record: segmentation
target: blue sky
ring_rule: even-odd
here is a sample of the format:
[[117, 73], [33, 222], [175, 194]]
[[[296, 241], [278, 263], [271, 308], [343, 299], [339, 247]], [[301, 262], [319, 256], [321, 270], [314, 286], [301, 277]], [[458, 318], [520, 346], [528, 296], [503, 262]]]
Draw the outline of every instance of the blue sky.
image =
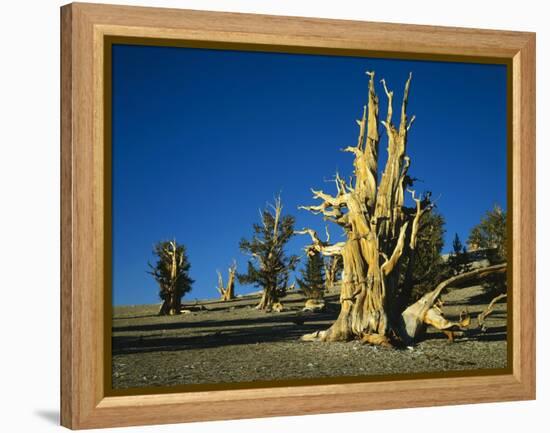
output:
[[[249, 237], [260, 210], [280, 192], [286, 212], [296, 216], [296, 228], [311, 227], [325, 233], [322, 218], [297, 209], [299, 205], [313, 204], [310, 187], [334, 193], [332, 179], [336, 171], [348, 177], [352, 170], [352, 156], [339, 150], [356, 142], [358, 129], [355, 123], [367, 99], [368, 70], [376, 70], [382, 118], [386, 109], [386, 98], [378, 80], [383, 77], [394, 92], [396, 112], [409, 71], [413, 73], [408, 112], [417, 116], [409, 135], [408, 154], [411, 158], [410, 175], [420, 179], [414, 188], [419, 192], [431, 190], [446, 221], [446, 251], [450, 250], [455, 231], [465, 241], [469, 232], [487, 210], [497, 203], [506, 208], [506, 66], [494, 65], [230, 51], [182, 48], [117, 45], [113, 47], [113, 197], [113, 304], [158, 303], [158, 288], [147, 271], [147, 261], [153, 261], [152, 248], [155, 242], [174, 238], [186, 245], [195, 284], [185, 299], [216, 297], [216, 268], [225, 272], [233, 259], [237, 259], [239, 271], [245, 271], [247, 258], [238, 250], [239, 239]], [[308, 238], [297, 235], [288, 245], [289, 253], [301, 254]], [[338, 240], [341, 234], [339, 227], [331, 226], [332, 239]], [[237, 294], [258, 289], [237, 286]], [[384, 134], [379, 149], [384, 156], [386, 145]]]

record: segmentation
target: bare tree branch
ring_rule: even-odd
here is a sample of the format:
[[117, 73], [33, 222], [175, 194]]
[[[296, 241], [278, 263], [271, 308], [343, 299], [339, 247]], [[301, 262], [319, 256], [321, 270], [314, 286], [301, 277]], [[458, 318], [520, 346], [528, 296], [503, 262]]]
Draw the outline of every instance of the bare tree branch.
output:
[[385, 276], [386, 275], [390, 274], [395, 267], [401, 256], [403, 252], [405, 241], [405, 237], [408, 226], [408, 222], [401, 227], [399, 237], [396, 245], [392, 254], [390, 258], [384, 262], [381, 268]]
[[339, 242], [331, 245], [321, 240], [315, 230], [307, 228], [303, 229], [295, 232], [295, 234], [307, 234], [311, 237], [312, 245], [308, 246], [306, 250], [312, 249], [319, 252], [323, 255], [327, 256], [340, 255], [342, 254], [342, 250], [345, 245], [345, 242]]
[[494, 307], [497, 302], [507, 297], [507, 293], [503, 293], [493, 298], [486, 309], [480, 313], [477, 317], [477, 320], [479, 328], [481, 328], [483, 332], [486, 332], [485, 319], [494, 311]]

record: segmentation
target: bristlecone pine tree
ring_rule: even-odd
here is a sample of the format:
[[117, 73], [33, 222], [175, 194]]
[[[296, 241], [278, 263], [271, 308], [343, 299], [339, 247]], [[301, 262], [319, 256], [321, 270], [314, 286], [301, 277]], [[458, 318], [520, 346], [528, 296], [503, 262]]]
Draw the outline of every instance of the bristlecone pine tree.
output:
[[298, 256], [286, 256], [284, 248], [287, 243], [294, 233], [294, 217], [288, 215], [282, 216], [283, 205], [279, 196], [273, 205], [269, 205], [261, 214], [261, 224], [253, 224], [254, 235], [251, 240], [241, 239], [239, 246], [242, 251], [252, 257], [248, 260], [247, 274], [237, 274], [240, 284], [252, 284], [263, 289], [262, 298], [256, 309], [270, 311], [275, 303], [286, 294], [290, 272], [294, 270], [298, 261]]
[[304, 269], [301, 270], [302, 278], [297, 278], [298, 285], [301, 291], [303, 292], [307, 299], [318, 300], [322, 299], [325, 286], [324, 261], [320, 253], [316, 251], [309, 251], [307, 261]]
[[507, 213], [500, 207], [496, 204], [492, 210], [487, 212], [478, 225], [473, 228], [468, 239], [468, 243], [472, 249], [490, 249], [494, 250], [494, 254], [488, 258], [495, 263], [505, 261], [507, 256], [507, 234], [506, 225]]
[[[436, 304], [443, 290], [453, 284], [480, 277], [497, 270], [502, 270], [503, 266], [481, 269], [457, 276], [443, 282], [408, 308], [404, 300], [410, 299], [411, 283], [399, 277], [409, 274], [403, 266], [413, 266], [420, 218], [433, 207], [428, 194], [423, 199], [410, 190], [415, 205], [412, 209], [404, 205], [406, 189], [412, 186], [412, 179], [407, 175], [410, 159], [406, 154], [407, 136], [414, 120], [406, 114], [411, 75], [406, 81], [398, 126], [393, 123], [393, 92], [387, 89], [385, 81], [381, 81], [388, 100], [386, 119], [378, 122], [379, 101], [375, 91], [374, 72], [366, 72], [369, 76], [368, 105], [364, 107], [362, 118], [358, 120], [359, 132], [357, 145], [343, 149], [354, 155], [354, 174], [348, 184], [336, 174], [336, 195], [332, 196], [322, 191], [312, 190], [314, 198], [322, 200], [319, 205], [301, 207], [343, 227], [346, 237], [344, 241], [332, 244], [319, 238], [315, 231], [306, 228], [298, 233], [311, 235], [312, 243], [308, 248], [327, 256], [338, 255], [343, 259], [343, 277], [340, 301], [342, 308], [337, 319], [329, 329], [302, 336], [303, 340], [336, 341], [358, 338], [367, 343], [384, 345], [411, 344], [427, 324], [445, 330], [467, 326], [469, 316], [458, 322], [447, 321]], [[378, 167], [379, 123], [384, 126], [388, 139], [388, 153], [386, 165], [379, 179]]]
[[172, 241], [159, 242], [155, 245], [153, 252], [158, 258], [154, 266], [149, 264], [151, 274], [159, 285], [159, 295], [163, 302], [158, 315], [173, 315], [180, 314], [181, 310], [181, 299], [185, 294], [191, 290], [191, 286], [194, 281], [189, 276], [190, 264], [187, 258], [185, 247], [174, 240]]
[[234, 298], [235, 295], [234, 290], [235, 282], [235, 278], [237, 266], [236, 262], [234, 261], [228, 270], [228, 278], [226, 287], [223, 283], [223, 278], [221, 272], [217, 271], [218, 277], [218, 285], [217, 289], [220, 294], [222, 301], [228, 301]]

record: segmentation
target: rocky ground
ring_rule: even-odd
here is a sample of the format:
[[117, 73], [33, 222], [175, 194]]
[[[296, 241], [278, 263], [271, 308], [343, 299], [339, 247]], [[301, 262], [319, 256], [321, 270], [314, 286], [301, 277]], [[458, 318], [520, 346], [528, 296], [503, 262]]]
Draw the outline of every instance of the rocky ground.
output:
[[329, 295], [326, 312], [307, 314], [300, 312], [305, 300], [297, 293], [288, 295], [283, 301], [285, 311], [278, 313], [264, 313], [253, 309], [259, 298], [254, 295], [241, 297], [229, 302], [205, 301], [184, 305], [195, 311], [175, 317], [157, 317], [159, 305], [115, 307], [113, 322], [113, 389], [192, 384], [210, 384], [355, 376], [389, 375], [505, 368], [507, 363], [506, 320], [506, 299], [497, 304], [494, 312], [487, 320], [487, 332], [477, 329], [476, 315], [489, 304], [490, 296], [484, 293], [481, 285], [467, 288], [455, 289], [443, 297], [445, 315], [455, 320], [464, 309], [468, 310], [473, 319], [469, 330], [453, 343], [449, 343], [443, 334], [429, 330], [426, 339], [410, 350], [400, 350], [362, 345], [358, 342], [340, 343], [316, 343], [299, 341], [301, 335], [328, 327], [338, 314], [338, 294]]

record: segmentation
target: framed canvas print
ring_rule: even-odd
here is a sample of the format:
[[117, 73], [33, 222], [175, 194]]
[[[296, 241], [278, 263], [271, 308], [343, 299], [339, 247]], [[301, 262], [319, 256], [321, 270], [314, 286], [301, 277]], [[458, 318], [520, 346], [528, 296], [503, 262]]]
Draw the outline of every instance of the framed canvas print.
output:
[[73, 429], [528, 399], [535, 399], [535, 35], [527, 33], [71, 3], [61, 9], [62, 92], [61, 177], [62, 424]]

